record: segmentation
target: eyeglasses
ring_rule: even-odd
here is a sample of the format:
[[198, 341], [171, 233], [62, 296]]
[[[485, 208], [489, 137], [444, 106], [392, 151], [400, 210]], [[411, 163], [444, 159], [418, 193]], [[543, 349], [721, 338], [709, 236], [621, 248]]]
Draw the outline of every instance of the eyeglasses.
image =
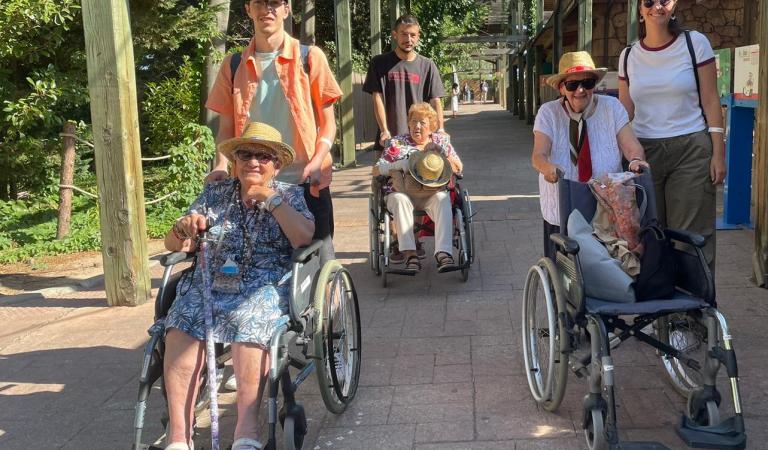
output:
[[594, 88], [597, 83], [597, 79], [593, 77], [580, 80], [570, 80], [563, 83], [567, 91], [572, 92], [577, 90], [580, 85], [586, 90], [590, 90]]
[[643, 5], [645, 8], [649, 8], [653, 7], [656, 2], [658, 1], [659, 5], [663, 7], [667, 6], [673, 0], [643, 0]]
[[242, 162], [248, 162], [255, 158], [260, 164], [264, 164], [276, 161], [275, 155], [261, 151], [238, 150], [233, 153], [236, 159]]
[[251, 0], [251, 5], [255, 5], [264, 9], [276, 10], [282, 6], [286, 3], [284, 0]]

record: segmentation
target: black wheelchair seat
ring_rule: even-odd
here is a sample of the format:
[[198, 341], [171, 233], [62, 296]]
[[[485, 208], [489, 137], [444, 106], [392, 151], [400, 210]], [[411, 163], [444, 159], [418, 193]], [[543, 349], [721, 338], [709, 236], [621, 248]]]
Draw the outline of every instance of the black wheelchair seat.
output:
[[702, 299], [677, 291], [675, 296], [669, 299], [652, 300], [632, 303], [622, 303], [605, 301], [585, 296], [587, 312], [591, 314], [610, 315], [638, 315], [660, 313], [682, 312], [704, 308], [709, 305]]

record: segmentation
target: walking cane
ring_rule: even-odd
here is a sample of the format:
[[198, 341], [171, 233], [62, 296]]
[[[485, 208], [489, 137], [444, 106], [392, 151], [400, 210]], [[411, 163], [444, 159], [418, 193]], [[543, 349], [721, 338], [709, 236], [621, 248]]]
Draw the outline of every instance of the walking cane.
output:
[[205, 328], [206, 352], [206, 359], [208, 382], [208, 386], [210, 397], [211, 441], [212, 450], [219, 450], [219, 425], [217, 368], [216, 364], [215, 345], [213, 333], [213, 303], [211, 297], [211, 283], [210, 274], [208, 270], [208, 231], [212, 225], [211, 219], [206, 219], [206, 229], [202, 234], [198, 240], [200, 261], [199, 262], [202, 274]]

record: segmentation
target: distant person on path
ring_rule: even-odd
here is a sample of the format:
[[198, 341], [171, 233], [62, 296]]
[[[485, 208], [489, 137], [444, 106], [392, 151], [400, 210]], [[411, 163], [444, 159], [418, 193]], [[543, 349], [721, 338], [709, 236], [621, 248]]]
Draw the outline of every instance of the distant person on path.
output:
[[[278, 180], [298, 185], [309, 179], [309, 188], [304, 190], [306, 202], [315, 218], [316, 225], [314, 238], [325, 240], [320, 255], [322, 263], [334, 258], [332, 239], [334, 230], [333, 211], [330, 188], [332, 173], [332, 159], [330, 152], [336, 133], [333, 105], [341, 96], [341, 91], [322, 51], [314, 46], [303, 46], [284, 31], [283, 23], [290, 15], [290, 6], [284, 0], [250, 0], [245, 3], [246, 12], [253, 22], [254, 36], [240, 56], [240, 62], [232, 74], [232, 55], [225, 57], [205, 107], [221, 115], [216, 143], [241, 135], [249, 121], [265, 122], [280, 131], [284, 141], [290, 143], [296, 152], [294, 163], [280, 171]], [[206, 177], [206, 182], [220, 181], [227, 177], [227, 159], [218, 151], [212, 172]]]
[[646, 0], [639, 3], [639, 42], [623, 50], [619, 60], [619, 98], [627, 110], [635, 132], [644, 148], [651, 166], [655, 186], [658, 217], [663, 227], [682, 229], [700, 234], [706, 238], [704, 253], [714, 275], [715, 255], [716, 186], [724, 181], [726, 174], [723, 119], [717, 90], [715, 56], [710, 43], [704, 35], [695, 31], [683, 31], [675, 15], [676, 0], [650, 2]]
[[458, 83], [453, 83], [452, 90], [451, 103], [452, 117], [456, 117], [459, 107], [459, 101], [460, 91]]
[[559, 73], [548, 78], [545, 82], [560, 92], [561, 98], [543, 104], [535, 118], [534, 129], [534, 146], [532, 154], [532, 165], [539, 173], [540, 206], [543, 218], [544, 252], [546, 257], [555, 258], [555, 247], [548, 236], [560, 232], [557, 186], [559, 168], [566, 179], [584, 182], [607, 173], [622, 172], [622, 154], [629, 162], [629, 169], [635, 171], [648, 166], [644, 159], [643, 149], [634, 134], [626, 111], [618, 100], [610, 96], [593, 94], [594, 88], [606, 73], [606, 68], [596, 68], [589, 53], [582, 51], [565, 53], [559, 61]]
[[397, 45], [394, 51], [374, 56], [371, 60], [362, 90], [372, 95], [375, 115], [379, 131], [375, 144], [375, 150], [382, 151], [388, 139], [408, 132], [408, 122], [407, 118], [409, 109], [414, 103], [429, 102], [437, 112], [437, 132], [443, 132], [443, 110], [441, 97], [446, 95], [439, 71], [434, 61], [416, 53], [416, 49], [420, 36], [420, 27], [417, 18], [410, 14], [405, 14], [396, 20], [392, 38]]
[[[315, 226], [301, 187], [275, 180], [280, 168], [290, 166], [296, 152], [282, 140], [279, 131], [264, 123], [250, 123], [240, 137], [223, 141], [218, 147], [219, 153], [233, 163], [235, 178], [206, 184], [202, 193], [166, 235], [165, 246], [170, 251], [194, 252], [197, 245], [196, 236], [206, 228], [206, 219], [214, 221], [209, 231], [218, 242], [207, 259], [212, 273], [211, 299], [214, 313], [214, 338], [217, 343], [231, 343], [233, 366], [238, 385], [236, 421], [233, 450], [254, 450], [263, 448], [259, 441], [261, 401], [269, 368], [268, 346], [275, 329], [287, 320], [290, 282], [282, 282], [291, 272], [291, 251], [311, 242]], [[205, 327], [201, 264], [194, 264], [194, 270], [181, 277], [176, 290], [176, 297], [165, 320], [166, 337], [163, 375], [169, 408], [166, 450], [192, 450], [194, 410], [204, 355]]]
[[488, 89], [489, 91], [488, 83], [484, 80], [483, 80], [480, 85], [482, 98], [482, 103], [486, 103], [487, 99]]
[[[450, 143], [449, 135], [433, 132], [437, 124], [437, 113], [428, 103], [416, 103], [410, 109], [408, 115], [409, 133], [393, 137], [373, 170], [374, 177], [381, 175], [390, 177], [382, 189], [387, 207], [392, 213], [397, 235], [397, 241], [393, 242], [392, 257], [405, 262], [405, 269], [415, 273], [422, 269], [414, 237], [414, 207], [425, 210], [435, 224], [435, 257], [439, 273], [456, 267], [452, 252], [453, 221], [449, 191], [445, 189], [453, 174], [462, 172], [464, 166]], [[408, 182], [405, 177], [415, 178], [417, 182], [436, 188], [441, 187], [428, 197], [418, 197], [412, 198], [406, 193]], [[439, 155], [427, 156], [432, 150]], [[430, 180], [425, 179], [427, 174], [431, 175]]]
[[471, 90], [468, 82], [465, 82], [464, 87], [464, 93], [465, 103], [468, 104], [470, 103], [471, 97]]

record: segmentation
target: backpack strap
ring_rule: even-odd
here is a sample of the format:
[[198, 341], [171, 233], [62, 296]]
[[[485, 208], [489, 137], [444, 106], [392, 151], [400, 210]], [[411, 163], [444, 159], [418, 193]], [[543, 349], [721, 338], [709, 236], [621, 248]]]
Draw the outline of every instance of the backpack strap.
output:
[[230, 60], [231, 81], [233, 92], [234, 90], [234, 81], [235, 75], [241, 61], [242, 57], [241, 53], [239, 52], [234, 54], [233, 54]]
[[303, 70], [309, 76], [310, 72], [310, 68], [308, 56], [310, 51], [313, 46], [311, 45], [300, 44], [300, 52]]
[[697, 63], [695, 52], [690, 34], [690, 30], [684, 30], [684, 33], [688, 50], [691, 58], [692, 66], [696, 85], [698, 100], [699, 107], [701, 111], [705, 118], [706, 123], [706, 118], [701, 101], [700, 86]]
[[628, 64], [628, 62], [629, 54], [632, 48], [633, 44], [631, 44], [626, 47], [626, 50], [624, 56], [623, 67], [626, 81], [628, 86], [629, 86]]

